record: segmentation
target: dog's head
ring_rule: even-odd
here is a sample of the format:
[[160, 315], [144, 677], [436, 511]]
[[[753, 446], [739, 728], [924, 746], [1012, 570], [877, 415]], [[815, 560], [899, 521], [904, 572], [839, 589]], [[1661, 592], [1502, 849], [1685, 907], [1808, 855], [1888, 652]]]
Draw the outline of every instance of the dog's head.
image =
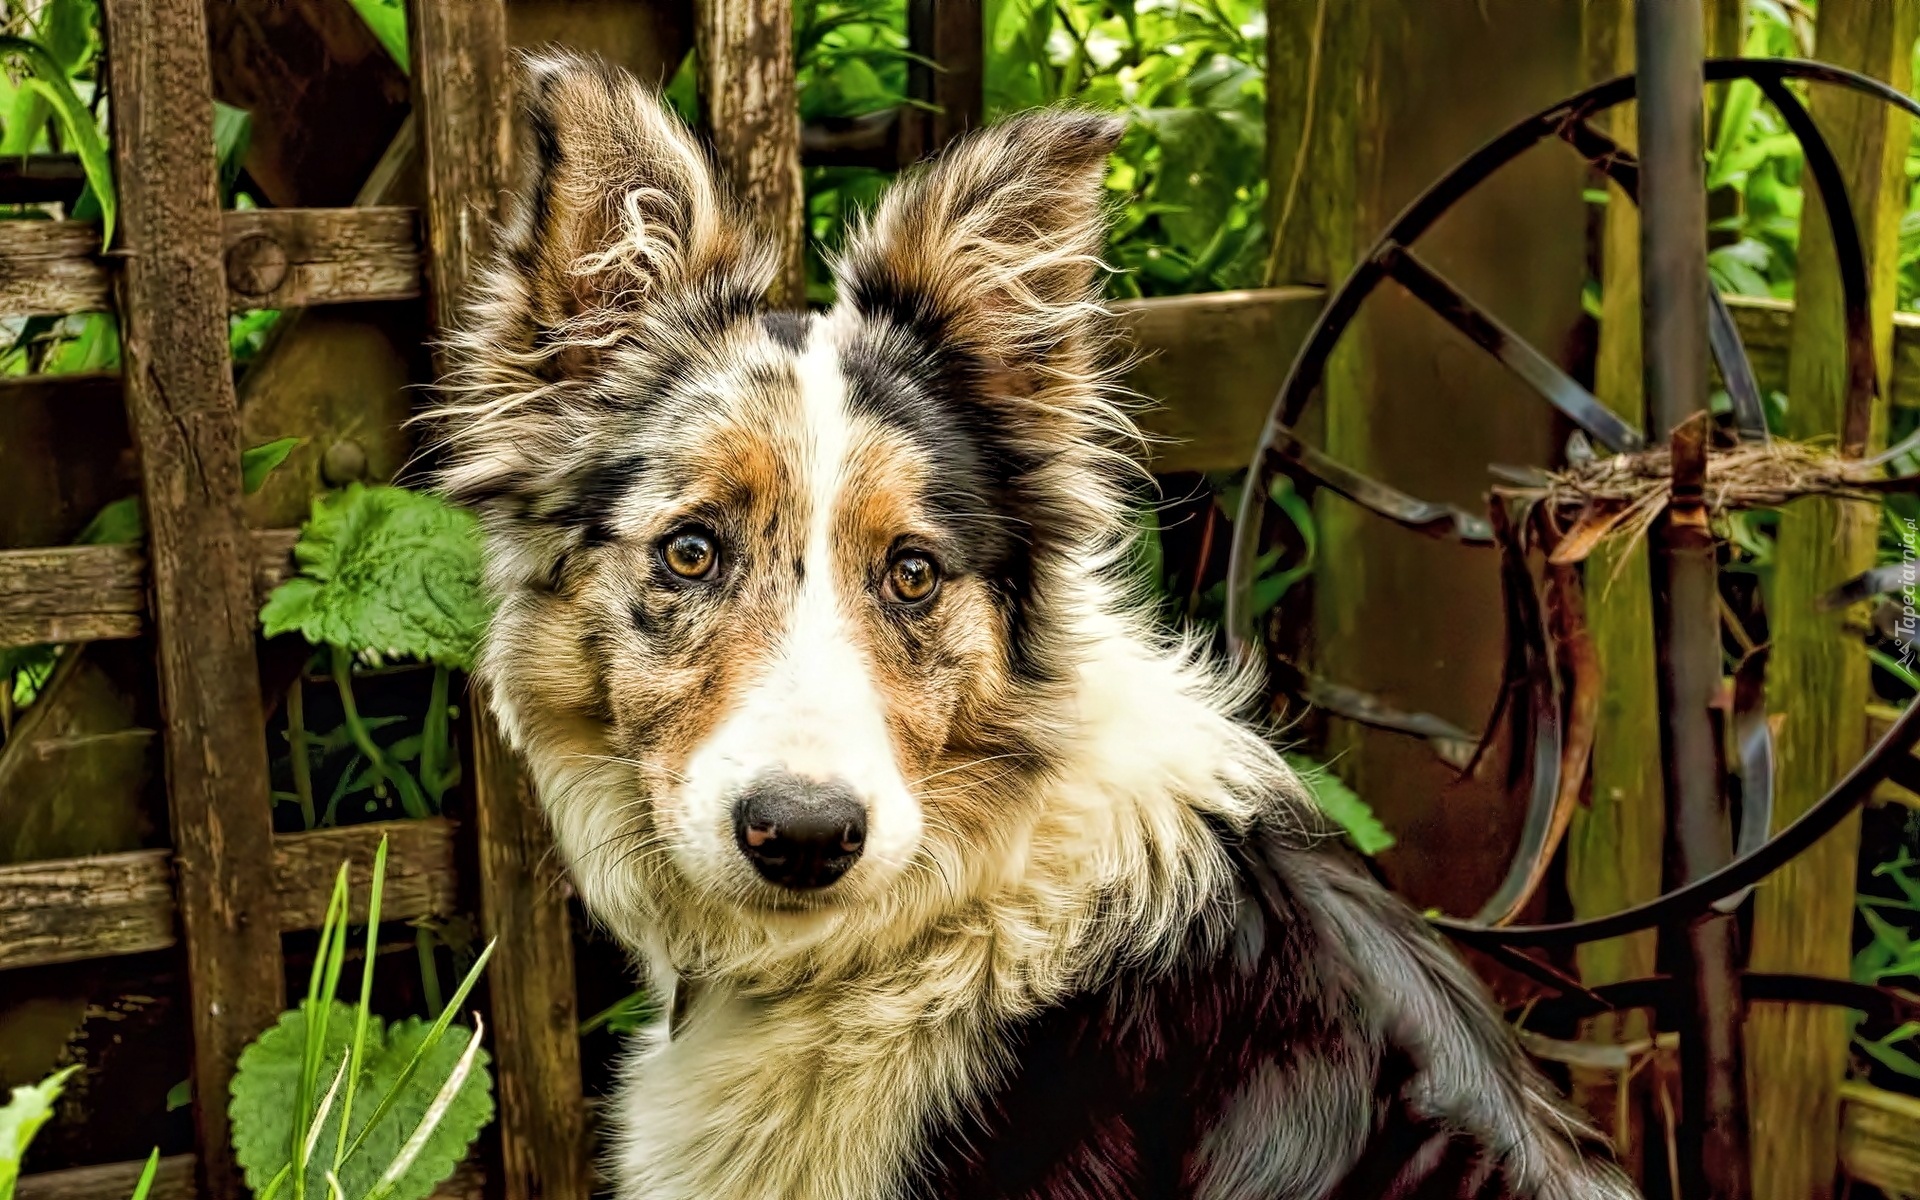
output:
[[502, 601], [481, 668], [497, 712], [535, 769], [550, 814], [589, 903], [617, 926], [681, 919], [787, 930], [960, 891], [1050, 753], [1051, 721], [1076, 667], [1075, 607], [1123, 525], [1120, 441], [1131, 429], [1103, 395], [1099, 292], [1102, 174], [1119, 122], [1087, 113], [1030, 113], [974, 136], [899, 183], [851, 241], [838, 267], [838, 304], [813, 315], [768, 310], [764, 300], [775, 262], [693, 138], [648, 89], [598, 61], [549, 54], [530, 61], [523, 80], [526, 181], [496, 264], [484, 279], [440, 420], [447, 456], [444, 487], [483, 516], [493, 587]]

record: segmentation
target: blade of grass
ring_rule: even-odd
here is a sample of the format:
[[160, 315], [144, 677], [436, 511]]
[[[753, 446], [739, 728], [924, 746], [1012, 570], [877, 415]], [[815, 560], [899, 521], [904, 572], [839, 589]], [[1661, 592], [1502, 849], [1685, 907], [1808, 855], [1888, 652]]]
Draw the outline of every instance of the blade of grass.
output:
[[154, 1183], [160, 1158], [159, 1150], [157, 1145], [151, 1152], [129, 1200], [146, 1200]]
[[379, 927], [389, 840], [383, 835], [377, 847], [370, 884], [365, 955], [362, 968], [361, 987], [349, 1060], [350, 1068], [341, 1120], [339, 1124], [331, 1170], [337, 1172], [344, 1157], [358, 1078], [361, 1070], [366, 1032], [369, 1019], [372, 978], [377, 955]]
[[382, 1098], [374, 1113], [349, 1146], [343, 1162], [350, 1161], [363, 1143], [369, 1131], [376, 1127], [416, 1072], [425, 1055], [431, 1051], [444, 1036], [453, 1016], [465, 1001], [495, 949], [496, 942], [491, 940], [475, 961], [453, 996], [434, 1023], [394, 1082]]
[[289, 1149], [293, 1169], [296, 1200], [305, 1200], [306, 1148], [300, 1134], [310, 1122], [331, 1004], [338, 976], [332, 969], [334, 945], [344, 942], [346, 928], [348, 865], [343, 862], [336, 875], [335, 883], [320, 930], [305, 1006], [306, 1024], [300, 1085], [296, 1099], [296, 1119], [293, 1125], [293, 1142]]
[[476, 1011], [473, 1033], [460, 1059], [433, 1099], [419, 1124], [383, 1173], [367, 1200], [385, 1200], [418, 1158], [434, 1132], [443, 1121], [455, 1098], [471, 1073], [481, 1044], [484, 1022]]

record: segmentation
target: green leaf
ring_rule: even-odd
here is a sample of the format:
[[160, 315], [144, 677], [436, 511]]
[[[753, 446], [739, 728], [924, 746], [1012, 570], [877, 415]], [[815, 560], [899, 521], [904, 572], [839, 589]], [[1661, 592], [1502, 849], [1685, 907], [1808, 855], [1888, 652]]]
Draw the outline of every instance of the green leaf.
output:
[[[361, 1069], [354, 1085], [362, 1095], [384, 1097], [397, 1087], [392, 1104], [382, 1110], [362, 1103], [348, 1116], [348, 1132], [359, 1148], [342, 1160], [337, 1173], [345, 1196], [367, 1197], [422, 1119], [468, 1046], [472, 1031], [455, 1025], [423, 1055], [411, 1078], [402, 1078], [408, 1063], [427, 1040], [431, 1025], [418, 1017], [388, 1025], [375, 1015], [366, 1021]], [[235, 1151], [251, 1188], [260, 1193], [291, 1161], [295, 1126], [295, 1099], [300, 1086], [310, 1006], [303, 1001], [243, 1052], [232, 1085], [229, 1109]], [[392, 1200], [425, 1200], [453, 1171], [494, 1112], [486, 1052], [480, 1051], [476, 1069], [467, 1077], [422, 1151], [390, 1194]], [[329, 1078], [347, 1056], [358, 1025], [358, 1009], [332, 1000], [321, 1055]], [[325, 1176], [334, 1155], [317, 1151], [308, 1163], [305, 1190], [313, 1196], [329, 1194]], [[331, 1106], [315, 1140], [316, 1148], [338, 1146], [343, 1103]]]
[[395, 63], [404, 71], [410, 71], [409, 47], [405, 5], [402, 0], [351, 0], [353, 7]]
[[126, 497], [103, 506], [76, 538], [76, 543], [84, 545], [105, 545], [135, 543], [144, 537], [144, 523], [138, 497]]
[[253, 494], [261, 488], [272, 471], [283, 464], [292, 451], [301, 444], [302, 439], [288, 436], [242, 452], [243, 489], [248, 494]]
[[1322, 811], [1345, 831], [1354, 845], [1362, 853], [1372, 857], [1395, 844], [1395, 838], [1380, 822], [1369, 806], [1326, 767], [1298, 754], [1287, 754], [1286, 760], [1301, 777]]
[[157, 1174], [160, 1156], [157, 1146], [150, 1153], [132, 1194], [129, 1200], [147, 1200]]
[[0, 1108], [0, 1200], [11, 1200], [26, 1151], [37, 1132], [52, 1116], [54, 1104], [66, 1083], [80, 1068], [76, 1064], [57, 1072], [37, 1084], [13, 1088], [8, 1104]]
[[214, 136], [220, 195], [224, 198], [229, 196], [240, 173], [250, 143], [251, 133], [251, 116], [248, 111], [227, 105], [215, 100]]
[[301, 573], [278, 587], [266, 604], [261, 616], [267, 636], [297, 631], [314, 644], [336, 646], [361, 654], [420, 659], [468, 670], [492, 611], [481, 585], [481, 543], [477, 522], [468, 514], [426, 494], [396, 487], [352, 485], [343, 492], [317, 498], [294, 553]]
[[103, 248], [112, 244], [116, 206], [111, 164], [104, 139], [90, 111], [75, 92], [65, 69], [50, 51], [33, 41], [15, 36], [0, 36], [0, 55], [11, 55], [24, 60], [30, 73], [24, 84], [44, 99], [59, 118], [67, 144], [79, 157], [87, 182], [101, 208]]

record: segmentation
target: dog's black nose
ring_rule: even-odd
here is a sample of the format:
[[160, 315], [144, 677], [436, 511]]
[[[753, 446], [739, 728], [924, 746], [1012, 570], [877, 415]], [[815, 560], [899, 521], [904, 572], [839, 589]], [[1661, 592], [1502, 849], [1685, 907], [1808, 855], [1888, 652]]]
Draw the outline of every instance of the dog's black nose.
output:
[[840, 782], [820, 782], [784, 772], [762, 777], [743, 792], [734, 808], [736, 839], [742, 851], [765, 880], [794, 889], [818, 889], [835, 882], [850, 869], [863, 852], [866, 829], [865, 807], [851, 789]]

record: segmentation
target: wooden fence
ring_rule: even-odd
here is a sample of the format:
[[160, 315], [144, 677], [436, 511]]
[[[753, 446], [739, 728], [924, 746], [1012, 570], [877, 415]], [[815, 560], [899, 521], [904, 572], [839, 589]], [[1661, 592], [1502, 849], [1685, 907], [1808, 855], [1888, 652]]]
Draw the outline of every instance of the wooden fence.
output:
[[[0, 314], [119, 313], [125, 364], [118, 378], [37, 379], [0, 385], [0, 405], [32, 388], [123, 403], [139, 459], [148, 543], [0, 551], [0, 647], [151, 637], [158, 658], [172, 848], [0, 867], [0, 970], [180, 947], [191, 993], [198, 1154], [164, 1162], [156, 1200], [237, 1200], [246, 1194], [230, 1152], [224, 1100], [238, 1051], [285, 1008], [280, 934], [318, 925], [337, 863], [348, 858], [363, 879], [380, 836], [392, 837], [384, 916], [396, 920], [454, 913], [464, 872], [487, 934], [500, 940], [488, 981], [499, 1094], [498, 1157], [489, 1170], [462, 1169], [442, 1195], [582, 1200], [591, 1189], [566, 894], [526, 782], [484, 719], [475, 720], [468, 831], [442, 818], [273, 835], [254, 637], [259, 602], [289, 572], [293, 530], [247, 528], [239, 494], [241, 431], [225, 325], [229, 311], [425, 299], [437, 327], [485, 245], [510, 161], [510, 61], [504, 0], [410, 0], [413, 117], [403, 137], [424, 164], [422, 205], [221, 212], [216, 186], [205, 0], [104, 0], [122, 234], [111, 253], [99, 254], [96, 226], [59, 222], [0, 222]], [[894, 165], [920, 157], [979, 119], [983, 70], [979, 0], [910, 0], [910, 47], [934, 65], [913, 70], [912, 91], [939, 111], [909, 108], [827, 128], [800, 128], [794, 108], [789, 0], [709, 0], [695, 7], [703, 83], [723, 165], [760, 212], [778, 216], [788, 255], [782, 295], [800, 297], [800, 162]], [[1120, 305], [1145, 359], [1131, 382], [1167, 405], [1149, 416], [1162, 472], [1240, 468], [1294, 348], [1324, 297], [1318, 285]], [[1920, 1106], [1858, 1087], [1847, 1092], [1841, 1153], [1849, 1171], [1893, 1191], [1920, 1191]], [[1734, 305], [1764, 389], [1785, 388], [1792, 312], [1780, 303]], [[139, 1170], [130, 1162], [24, 1179], [25, 1200], [118, 1200]], [[1892, 403], [1920, 408], [1920, 319], [1896, 319]]]

